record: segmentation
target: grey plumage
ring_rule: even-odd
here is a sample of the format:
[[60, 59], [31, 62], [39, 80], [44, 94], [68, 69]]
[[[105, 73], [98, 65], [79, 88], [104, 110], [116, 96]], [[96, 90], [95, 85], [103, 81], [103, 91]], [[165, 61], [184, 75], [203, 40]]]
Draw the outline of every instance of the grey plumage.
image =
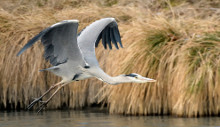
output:
[[41, 71], [49, 71], [53, 73], [58, 76], [62, 77], [62, 81], [54, 85], [46, 92], [39, 98], [35, 100], [29, 105], [28, 109], [29, 109], [44, 97], [48, 92], [57, 87], [57, 89], [51, 97], [40, 106], [40, 110], [42, 109], [61, 87], [73, 81], [83, 80], [91, 77], [95, 77], [101, 80], [110, 84], [115, 84], [131, 82], [143, 83], [148, 82], [152, 82], [156, 80], [143, 77], [137, 74], [123, 75], [112, 77], [106, 74], [99, 66], [95, 53], [95, 49], [99, 44], [101, 39], [103, 45], [106, 50], [108, 46], [112, 50], [112, 43], [117, 49], [122, 46], [121, 39], [117, 23], [114, 18], [103, 18], [105, 19], [98, 20], [85, 28], [81, 32], [77, 34], [78, 24], [78, 20], [66, 20], [55, 24], [45, 29], [33, 38], [18, 52], [17, 56], [21, 55], [22, 53], [30, 47], [36, 42], [41, 39], [41, 41], [44, 47], [44, 58], [50, 62], [53, 66], [52, 67], [40, 70]]
[[[18, 52], [17, 57], [30, 47], [36, 42], [41, 39], [41, 41], [44, 47], [44, 58], [50, 62], [54, 66], [49, 68], [40, 70], [41, 71], [46, 71], [44, 70], [50, 71], [68, 81], [71, 80], [73, 75], [82, 71], [80, 67], [87, 69], [93, 66], [99, 67], [99, 65], [95, 55], [95, 47], [97, 47], [101, 39], [103, 45], [106, 50], [108, 48], [112, 49], [112, 42], [118, 50], [119, 47], [118, 44], [122, 47], [122, 45], [119, 31], [118, 30], [118, 26], [114, 18], [106, 18], [97, 21], [93, 23], [85, 28], [77, 35], [78, 21], [74, 20], [66, 20], [55, 24], [47, 28], [42, 31], [32, 39]], [[91, 77], [95, 75], [91, 75], [85, 77]], [[72, 66], [71, 70], [69, 66]]]
[[[74, 57], [74, 61], [78, 56], [79, 55], [80, 56], [81, 54], [78, 48], [76, 37], [77, 34], [78, 22], [73, 21], [69, 20], [70, 21], [63, 21], [59, 23], [53, 25], [40, 32], [39, 34], [32, 39], [21, 49], [17, 55], [18, 56], [40, 39], [41, 39], [41, 41], [44, 46], [45, 51], [44, 53], [44, 57], [47, 61], [48, 59], [52, 65], [57, 66], [66, 62], [69, 58]], [[74, 50], [72, 49], [73, 47], [74, 49]]]
[[120, 46], [123, 47], [121, 42], [120, 33], [116, 31], [118, 31], [118, 27], [117, 23], [114, 18], [106, 18], [97, 21], [88, 26], [79, 33], [82, 33], [78, 36], [77, 41], [78, 39], [78, 44], [81, 50], [85, 60], [90, 66], [99, 66], [98, 62], [96, 58], [95, 51], [95, 46], [96, 48], [99, 44], [101, 39], [102, 40], [102, 44], [106, 50], [107, 48], [107, 44], [109, 48], [112, 49], [112, 44], [111, 46], [112, 42], [118, 50], [119, 47], [117, 43], [119, 43]]

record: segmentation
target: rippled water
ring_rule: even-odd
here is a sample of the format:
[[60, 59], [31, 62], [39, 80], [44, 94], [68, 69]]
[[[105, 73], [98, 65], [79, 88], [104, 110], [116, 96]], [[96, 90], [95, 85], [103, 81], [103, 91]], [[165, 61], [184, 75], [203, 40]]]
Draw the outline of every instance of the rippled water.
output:
[[65, 110], [45, 111], [37, 115], [35, 112], [22, 111], [20, 112], [0, 112], [0, 127], [166, 127], [170, 126], [175, 127], [201, 127], [213, 127], [220, 126], [220, 117], [213, 117], [191, 118], [180, 118], [168, 116], [131, 116], [115, 115], [111, 115], [98, 109], [90, 109], [81, 111], [83, 110], [78, 111], [74, 110]]

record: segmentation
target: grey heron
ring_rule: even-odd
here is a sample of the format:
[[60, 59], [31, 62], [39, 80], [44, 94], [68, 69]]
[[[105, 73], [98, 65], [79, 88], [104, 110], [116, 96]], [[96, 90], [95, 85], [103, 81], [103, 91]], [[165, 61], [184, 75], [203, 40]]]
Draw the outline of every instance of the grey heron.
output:
[[[116, 77], [112, 77], [105, 73], [100, 67], [95, 54], [95, 47], [97, 47], [101, 39], [103, 45], [106, 50], [108, 48], [112, 49], [112, 43], [117, 49], [122, 46], [121, 39], [116, 20], [113, 18], [104, 18], [94, 22], [81, 31], [78, 35], [77, 33], [78, 25], [78, 20], [65, 20], [57, 23], [41, 31], [39, 34], [34, 37], [18, 52], [17, 57], [30, 47], [36, 42], [41, 39], [41, 41], [44, 47], [44, 55], [45, 59], [49, 61], [53, 66], [52, 67], [40, 70], [41, 71], [49, 71], [56, 75], [61, 77], [63, 80], [53, 85], [41, 96], [33, 101], [28, 107], [30, 110], [36, 103], [41, 102], [38, 112], [40, 112], [47, 104], [58, 91], [67, 84], [74, 81], [83, 80], [88, 78], [95, 77], [100, 80], [109, 84], [116, 85], [116, 84], [133, 82], [138, 83], [155, 82], [156, 80], [144, 77], [140, 75], [135, 73], [127, 74], [122, 74]], [[53, 89], [57, 88], [52, 94], [45, 102], [41, 99]]]

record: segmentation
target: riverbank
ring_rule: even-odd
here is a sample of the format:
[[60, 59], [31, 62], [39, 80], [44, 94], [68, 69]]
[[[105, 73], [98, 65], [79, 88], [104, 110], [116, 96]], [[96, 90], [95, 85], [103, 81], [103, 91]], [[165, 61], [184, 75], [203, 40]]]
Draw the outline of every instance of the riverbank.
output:
[[28, 127], [32, 126], [33, 127], [37, 127], [42, 126], [40, 127], [57, 126], [62, 126], [67, 127], [71, 126], [75, 127], [78, 126], [101, 127], [111, 126], [112, 127], [120, 127], [124, 126], [129, 127], [143, 127], [160, 126], [164, 126], [183, 127], [187, 126], [192, 127], [199, 127], [203, 126], [208, 127], [218, 126], [220, 123], [220, 118], [218, 117], [211, 117], [189, 118], [181, 118], [170, 116], [131, 116], [115, 115], [111, 115], [107, 113], [101, 112], [97, 110], [90, 109], [88, 110], [58, 110], [46, 111], [37, 115], [35, 113], [31, 112], [1, 112], [0, 110], [0, 125], [6, 127], [18, 127], [16, 126]]
[[63, 89], [53, 99], [48, 105], [47, 109], [54, 109], [65, 107], [76, 109], [96, 104], [107, 105], [110, 113], [114, 113], [134, 115], [165, 115], [169, 114], [173, 115], [190, 117], [219, 115], [220, 109], [220, 49], [220, 13], [218, 0], [214, 1], [202, 1], [195, 3], [188, 1], [162, 1], [150, 3], [142, 1], [129, 2], [125, 1], [110, 0], [104, 2], [97, 0], [96, 2], [63, 0], [59, 1], [45, 1], [41, 0], [35, 1], [28, 1], [24, 0], [20, 2], [10, 1], [3, 2], [0, 6], [0, 88], [0, 104], [1, 110], [6, 109], [24, 109], [29, 104], [33, 97], [38, 97], [53, 84], [61, 80], [48, 72], [39, 72], [38, 70], [51, 66], [43, 59], [43, 48], [40, 43], [37, 44], [20, 57], [16, 57], [16, 54], [23, 45], [32, 37], [38, 33], [43, 29], [57, 22], [68, 19], [79, 19], [79, 30], [96, 20], [105, 17], [114, 17], [118, 22], [124, 48], [119, 50], [114, 49], [110, 51], [105, 50], [100, 45], [96, 51], [100, 65], [109, 75], [114, 76], [123, 73], [127, 74], [134, 72], [157, 80], [157, 83], [137, 84], [121, 84], [117, 86], [111, 86], [103, 83], [95, 79], [91, 79], [70, 84]]

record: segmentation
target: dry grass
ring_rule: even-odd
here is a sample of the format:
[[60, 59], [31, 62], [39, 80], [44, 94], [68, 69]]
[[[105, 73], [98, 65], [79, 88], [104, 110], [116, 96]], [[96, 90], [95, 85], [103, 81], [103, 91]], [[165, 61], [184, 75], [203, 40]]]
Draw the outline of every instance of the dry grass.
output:
[[[2, 89], [0, 91], [1, 102], [5, 107], [10, 108], [25, 108], [29, 104], [33, 97], [37, 97], [41, 95], [51, 85], [61, 80], [57, 77], [47, 72], [40, 72], [37, 70], [50, 66], [42, 57], [43, 52], [43, 48], [40, 43], [37, 44], [30, 49], [22, 55], [20, 57], [16, 57], [16, 54], [27, 41], [43, 29], [54, 23], [67, 19], [79, 19], [80, 23], [79, 29], [83, 28], [92, 22], [103, 17], [114, 17], [124, 23], [132, 17], [126, 12], [130, 11], [130, 14], [135, 14], [132, 11], [133, 8], [127, 8], [123, 9], [119, 7], [115, 7], [113, 11], [109, 11], [109, 7], [101, 8], [92, 4], [85, 7], [70, 9], [65, 9], [54, 12], [53, 9], [48, 8], [42, 9], [36, 8], [37, 11], [32, 12], [17, 16], [14, 14], [7, 11], [1, 10], [0, 14], [1, 28], [1, 33], [2, 43], [0, 43], [1, 51], [0, 57], [1, 57], [0, 69], [1, 75], [1, 85]], [[81, 107], [92, 104], [96, 102], [95, 97], [102, 83], [92, 79], [90, 80], [72, 83], [76, 85], [70, 85], [63, 89], [61, 93], [54, 98], [52, 102], [48, 106], [48, 108], [58, 108], [64, 105], [70, 108], [74, 108]], [[105, 59], [105, 55], [103, 55], [103, 47], [97, 50], [98, 59], [100, 63], [103, 67]], [[102, 14], [99, 13], [104, 10], [106, 12]], [[109, 51], [105, 51], [107, 55]]]
[[213, 20], [192, 19], [182, 20], [174, 19], [168, 20], [161, 15], [159, 16], [155, 16], [150, 19], [133, 24], [130, 30], [126, 31], [123, 36], [123, 41], [127, 43], [126, 51], [127, 49], [126, 56], [123, 57], [119, 56], [118, 64], [123, 65], [120, 70], [114, 70], [118, 73], [127, 73], [136, 72], [151, 78], [157, 79], [157, 84], [152, 84], [152, 83], [140, 85], [134, 84], [131, 85], [125, 84], [117, 86], [105, 86], [99, 94], [100, 102], [104, 101], [109, 104], [110, 113], [137, 114], [141, 114], [145, 115], [152, 114], [170, 114], [182, 116], [193, 116], [214, 115], [218, 115], [220, 102], [218, 89], [219, 89], [220, 47], [219, 21]]
[[0, 52], [0, 107], [15, 108], [25, 108], [33, 97], [38, 97], [51, 85], [61, 80], [48, 72], [38, 72], [38, 70], [50, 66], [42, 57], [43, 49], [40, 43], [36, 44], [30, 49], [19, 57], [15, 55], [22, 46], [32, 37], [43, 29], [52, 24], [65, 19], [78, 19], [80, 23], [79, 29], [81, 29], [95, 20], [105, 17], [115, 17], [119, 24], [123, 42], [125, 49], [108, 51], [100, 47], [96, 51], [101, 67], [110, 75], [117, 75], [123, 73], [130, 73], [134, 72], [152, 78], [157, 79], [157, 83], [137, 84], [123, 84], [116, 86], [104, 85], [99, 81], [93, 79], [77, 82], [67, 86], [49, 103], [48, 108], [54, 109], [63, 107], [74, 108], [84, 107], [88, 105], [100, 103], [108, 105], [109, 113], [119, 113], [136, 115], [163, 114], [169, 114], [181, 116], [191, 116], [218, 115], [220, 111], [219, 107], [220, 103], [219, 95], [220, 91], [219, 85], [220, 81], [220, 21], [219, 17], [220, 13], [218, 1], [201, 1], [197, 4], [184, 1], [154, 1], [148, 2], [140, 0], [134, 1], [125, 1], [109, 0], [92, 2], [89, 0], [78, 1], [64, 0], [46, 1], [42, 0], [32, 1], [23, 0], [19, 2], [11, 1], [3, 2], [0, 12]]

